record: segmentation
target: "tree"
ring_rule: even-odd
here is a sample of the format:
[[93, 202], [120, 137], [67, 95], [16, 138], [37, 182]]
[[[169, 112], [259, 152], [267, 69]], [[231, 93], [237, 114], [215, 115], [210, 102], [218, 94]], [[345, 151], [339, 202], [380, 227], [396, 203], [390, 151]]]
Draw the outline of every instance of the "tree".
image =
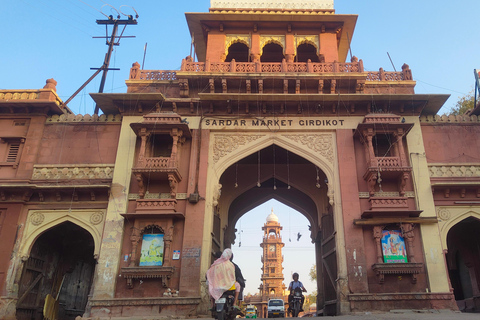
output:
[[453, 107], [450, 111], [448, 115], [463, 115], [467, 114], [468, 115], [470, 111], [474, 109], [474, 92], [472, 91], [467, 94], [463, 96], [459, 97], [458, 101], [456, 103], [455, 107]]

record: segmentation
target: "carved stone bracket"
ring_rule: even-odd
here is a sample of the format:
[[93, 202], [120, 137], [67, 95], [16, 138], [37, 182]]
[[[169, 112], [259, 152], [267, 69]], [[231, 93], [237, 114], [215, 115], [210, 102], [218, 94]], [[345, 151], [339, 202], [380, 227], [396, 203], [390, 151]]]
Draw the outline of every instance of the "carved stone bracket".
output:
[[376, 274], [378, 278], [378, 282], [383, 285], [384, 281], [384, 277], [386, 274], [401, 275], [406, 274], [410, 274], [412, 278], [411, 281], [414, 285], [417, 281], [417, 275], [422, 271], [423, 267], [423, 263], [375, 263], [372, 267]]
[[121, 272], [123, 276], [127, 282], [127, 286], [129, 289], [133, 289], [133, 279], [161, 279], [163, 288], [169, 287], [168, 286], [169, 281], [175, 270], [175, 267], [167, 267], [161, 266], [163, 267], [127, 267], [121, 268]]

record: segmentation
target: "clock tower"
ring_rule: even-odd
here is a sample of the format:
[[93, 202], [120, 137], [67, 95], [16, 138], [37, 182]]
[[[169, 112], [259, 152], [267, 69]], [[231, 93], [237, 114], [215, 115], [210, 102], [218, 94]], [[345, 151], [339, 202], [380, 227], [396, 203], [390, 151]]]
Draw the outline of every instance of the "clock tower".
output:
[[284, 279], [282, 262], [283, 264], [282, 248], [284, 244], [281, 237], [280, 232], [283, 229], [278, 222], [278, 218], [274, 213], [272, 208], [271, 214], [267, 217], [266, 222], [262, 228], [264, 232], [263, 240], [260, 245], [263, 249], [262, 265], [262, 275], [261, 279], [262, 283], [260, 289], [262, 296], [270, 296], [283, 297], [286, 288], [283, 283]]

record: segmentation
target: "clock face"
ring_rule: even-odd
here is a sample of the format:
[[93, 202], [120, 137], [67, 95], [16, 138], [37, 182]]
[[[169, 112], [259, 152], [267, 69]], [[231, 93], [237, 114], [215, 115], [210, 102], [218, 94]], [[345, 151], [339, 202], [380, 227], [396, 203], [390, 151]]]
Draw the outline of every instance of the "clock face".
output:
[[275, 250], [275, 246], [274, 245], [270, 245], [269, 248], [270, 252], [274, 252]]

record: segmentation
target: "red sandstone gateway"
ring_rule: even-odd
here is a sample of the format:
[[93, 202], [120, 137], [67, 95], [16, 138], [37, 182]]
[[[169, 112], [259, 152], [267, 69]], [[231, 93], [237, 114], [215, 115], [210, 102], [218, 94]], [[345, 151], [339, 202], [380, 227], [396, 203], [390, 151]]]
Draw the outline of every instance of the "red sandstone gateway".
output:
[[[135, 62], [126, 81], [127, 93], [91, 93], [103, 115], [74, 115], [56, 93], [56, 81], [50, 78], [44, 88], [32, 90], [0, 90], [0, 286], [0, 319], [41, 319], [45, 308], [58, 306], [58, 319], [74, 319], [78, 317], [97, 319], [144, 317], [151, 319], [207, 316], [212, 305], [206, 292], [205, 273], [214, 258], [213, 253], [235, 244], [235, 225], [245, 212], [272, 198], [295, 208], [309, 220], [310, 238], [315, 245], [318, 314], [333, 315], [396, 309], [442, 309], [479, 311], [479, 262], [480, 194], [479, 107], [468, 116], [436, 116], [448, 95], [416, 94], [412, 71], [406, 63], [399, 72], [365, 70], [361, 59], [347, 56], [358, 16], [335, 14], [332, 0], [265, 2], [244, 1], [211, 1], [210, 12], [185, 14], [194, 43], [195, 56], [182, 59], [180, 70], [144, 70]], [[273, 211], [262, 227], [262, 273], [255, 293], [244, 298], [247, 304], [256, 306], [260, 317], [268, 316], [269, 301], [285, 299], [284, 290], [282, 225]]]

